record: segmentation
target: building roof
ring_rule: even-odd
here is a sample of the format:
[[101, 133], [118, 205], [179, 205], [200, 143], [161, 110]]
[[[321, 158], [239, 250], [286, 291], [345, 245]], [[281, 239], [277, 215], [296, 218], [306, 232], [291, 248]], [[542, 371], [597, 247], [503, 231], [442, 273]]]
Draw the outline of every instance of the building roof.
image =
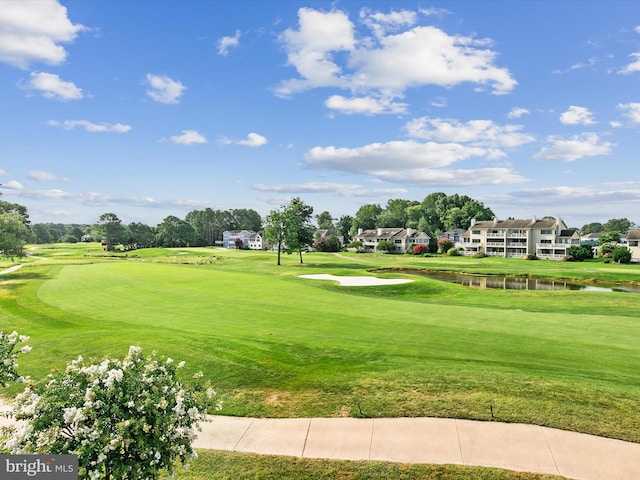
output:
[[559, 237], [572, 237], [576, 234], [577, 230], [576, 228], [573, 228], [569, 229], [561, 230], [560, 233]]
[[633, 230], [629, 230], [626, 236], [627, 240], [640, 240], [640, 229], [631, 229]]
[[472, 228], [503, 229], [531, 229], [552, 228], [556, 226], [556, 219], [546, 220], [538, 220], [533, 218], [524, 220], [520, 219], [498, 220], [496, 219], [488, 221], [479, 221], [472, 224]]
[[355, 236], [355, 237], [366, 238], [409, 238], [422, 237], [431, 238], [425, 233], [414, 229], [394, 228], [383, 228], [377, 229], [365, 230]]

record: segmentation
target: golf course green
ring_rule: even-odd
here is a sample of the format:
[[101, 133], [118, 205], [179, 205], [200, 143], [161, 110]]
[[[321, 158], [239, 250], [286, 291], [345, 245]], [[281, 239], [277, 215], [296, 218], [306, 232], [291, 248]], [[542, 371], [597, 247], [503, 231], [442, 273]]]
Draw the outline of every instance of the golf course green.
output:
[[[275, 253], [206, 248], [152, 249], [108, 255], [98, 245], [39, 245], [18, 271], [0, 277], [0, 330], [16, 330], [31, 337], [32, 352], [20, 358], [20, 372], [37, 380], [81, 355], [86, 359], [125, 355], [130, 344], [187, 362], [185, 375], [201, 370], [218, 391], [225, 415], [284, 417], [335, 416], [433, 416], [529, 423], [640, 442], [640, 295], [620, 292], [562, 291], [511, 291], [474, 289], [403, 273], [408, 268], [544, 276], [560, 278], [627, 283], [640, 281], [640, 266], [608, 264], [598, 261], [579, 263], [509, 259], [400, 255], [308, 253], [300, 265], [297, 255], [283, 256], [283, 266], [276, 266]], [[311, 274], [322, 274], [411, 279], [409, 284], [342, 287], [336, 282], [299, 278]], [[21, 388], [15, 385], [4, 392], [10, 396]], [[0, 269], [13, 265], [5, 260]]]

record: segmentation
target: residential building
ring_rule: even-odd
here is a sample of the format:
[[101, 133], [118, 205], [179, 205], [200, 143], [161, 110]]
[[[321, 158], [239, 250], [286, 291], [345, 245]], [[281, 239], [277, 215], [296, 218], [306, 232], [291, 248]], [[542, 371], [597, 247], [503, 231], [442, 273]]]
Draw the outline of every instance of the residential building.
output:
[[237, 248], [236, 241], [238, 238], [242, 240], [242, 245], [240, 248], [244, 249], [259, 250], [264, 250], [270, 248], [265, 240], [263, 232], [255, 232], [251, 230], [235, 230], [233, 231], [223, 231], [223, 239], [221, 245], [226, 248]]
[[580, 244], [580, 236], [577, 229], [569, 229], [561, 218], [539, 220], [534, 217], [527, 220], [519, 220], [515, 219], [505, 220], [478, 221], [472, 220], [470, 228], [463, 236], [463, 241], [456, 245], [464, 255], [471, 255], [481, 253], [491, 256], [510, 258], [521, 258], [527, 255], [534, 255], [539, 258], [548, 259], [561, 259], [567, 255], [567, 249], [572, 246]]
[[631, 262], [640, 262], [640, 229], [633, 229], [628, 231], [627, 236], [626, 234], [627, 246], [632, 254]]
[[426, 233], [410, 228], [379, 228], [375, 229], [367, 230], [358, 229], [358, 233], [353, 237], [353, 241], [361, 241], [365, 252], [375, 252], [380, 241], [388, 241], [394, 244], [396, 253], [404, 253], [408, 250], [412, 249], [416, 244], [424, 244], [428, 246], [430, 238]]

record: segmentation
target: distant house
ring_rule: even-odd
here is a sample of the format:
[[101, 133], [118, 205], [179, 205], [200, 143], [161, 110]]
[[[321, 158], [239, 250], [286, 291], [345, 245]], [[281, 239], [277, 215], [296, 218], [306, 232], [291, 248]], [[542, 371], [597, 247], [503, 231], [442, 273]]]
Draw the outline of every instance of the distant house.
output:
[[567, 249], [573, 246], [580, 245], [581, 238], [577, 229], [569, 229], [561, 218], [539, 220], [534, 217], [530, 219], [520, 220], [515, 219], [507, 220], [476, 221], [472, 220], [470, 228], [465, 234], [461, 243], [456, 245], [464, 255], [472, 255], [480, 252], [490, 256], [510, 258], [521, 258], [527, 255], [534, 255], [539, 258], [560, 260], [567, 255]]
[[328, 229], [317, 229], [314, 233], [314, 238], [315, 240], [323, 238], [328, 238], [334, 236], [339, 240], [341, 248], [344, 246], [344, 236], [339, 234], [337, 231]]
[[263, 232], [257, 232], [249, 237], [249, 243], [248, 248], [252, 250], [264, 250], [268, 249], [268, 245], [264, 238]]
[[222, 246], [226, 248], [238, 248], [236, 244], [236, 239], [242, 239], [242, 246], [239, 248], [257, 250], [262, 250], [268, 248], [262, 232], [257, 232], [250, 230], [235, 230], [233, 231], [224, 231], [223, 234]]
[[251, 236], [255, 235], [257, 232], [246, 230], [235, 230], [231, 231], [223, 231], [223, 246], [227, 248], [239, 248], [236, 244], [236, 239], [242, 239], [242, 248], [248, 249]]
[[629, 230], [626, 236], [627, 242], [627, 246], [631, 252], [632, 256], [631, 261], [634, 262], [640, 262], [640, 229], [633, 229]]
[[354, 235], [353, 240], [362, 242], [363, 246], [365, 252], [375, 252], [380, 241], [388, 241], [394, 244], [396, 253], [404, 253], [418, 244], [424, 244], [428, 246], [430, 238], [426, 233], [409, 228], [376, 228], [378, 229], [366, 230], [358, 229], [358, 233]]

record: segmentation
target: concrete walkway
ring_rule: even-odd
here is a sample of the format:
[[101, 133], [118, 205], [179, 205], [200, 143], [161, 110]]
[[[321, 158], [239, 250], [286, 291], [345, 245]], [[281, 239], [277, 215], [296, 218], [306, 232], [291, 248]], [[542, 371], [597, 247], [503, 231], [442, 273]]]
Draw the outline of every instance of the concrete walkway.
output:
[[[375, 460], [406, 463], [451, 464], [494, 467], [518, 471], [553, 474], [580, 480], [640, 480], [640, 444], [604, 438], [532, 425], [435, 418], [382, 418], [376, 419], [330, 418], [271, 419], [240, 417], [211, 416], [209, 421], [201, 425], [202, 429], [194, 443], [196, 448], [313, 458], [352, 460]], [[0, 400], [0, 427], [12, 425], [13, 421], [1, 415], [11, 408]]]
[[494, 467], [527, 472], [555, 474], [574, 479], [587, 480], [640, 480], [640, 444], [633, 443], [531, 425], [434, 418], [357, 419], [353, 418], [272, 419], [214, 416], [203, 427], [194, 444], [196, 448], [213, 449], [299, 457], [353, 460], [376, 460], [409, 463], [453, 464]]

